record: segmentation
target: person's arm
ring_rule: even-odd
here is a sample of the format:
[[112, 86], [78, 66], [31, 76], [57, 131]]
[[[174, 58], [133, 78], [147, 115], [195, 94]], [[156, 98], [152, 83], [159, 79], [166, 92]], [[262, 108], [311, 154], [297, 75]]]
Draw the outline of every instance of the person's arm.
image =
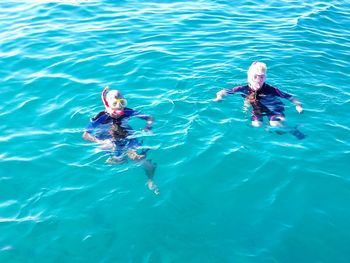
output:
[[282, 98], [288, 99], [290, 101], [295, 105], [296, 110], [300, 113], [304, 112], [303, 111], [302, 105], [300, 101], [288, 93], [284, 92], [283, 92], [277, 88], [275, 88], [276, 91], [278, 96], [280, 96]]
[[215, 101], [217, 102], [222, 100], [223, 98], [224, 97], [228, 95], [228, 92], [227, 94], [226, 90], [223, 89], [216, 93], [216, 98], [214, 98], [214, 102]]
[[300, 113], [304, 112], [303, 111], [302, 105], [300, 101], [297, 99], [293, 97], [289, 100], [293, 103], [294, 103], [296, 110]]
[[90, 133], [87, 131], [86, 130], [83, 134], [83, 138], [88, 141], [95, 142], [93, 143], [98, 143], [99, 145], [105, 149], [112, 150], [114, 146], [113, 142], [109, 139], [102, 140], [98, 139]]
[[220, 101], [226, 96], [229, 94], [232, 94], [240, 90], [241, 86], [240, 86], [232, 88], [220, 90], [220, 91], [216, 93], [216, 98], [214, 98], [214, 101]]
[[87, 131], [84, 131], [83, 136], [82, 136], [85, 140], [97, 143], [101, 140], [99, 140], [97, 138]]
[[152, 129], [153, 119], [153, 117], [149, 115], [141, 113], [142, 112], [136, 111], [138, 110], [129, 109], [130, 115], [131, 116], [136, 117], [141, 119], [146, 120], [146, 125], [144, 129], [146, 131], [148, 131]]
[[101, 140], [97, 139], [93, 134], [92, 136], [93, 131], [100, 123], [104, 121], [108, 118], [108, 114], [107, 114], [103, 111], [101, 112], [100, 112], [93, 118], [92, 118], [90, 122], [86, 127], [82, 136], [85, 140], [98, 143], [101, 143]]

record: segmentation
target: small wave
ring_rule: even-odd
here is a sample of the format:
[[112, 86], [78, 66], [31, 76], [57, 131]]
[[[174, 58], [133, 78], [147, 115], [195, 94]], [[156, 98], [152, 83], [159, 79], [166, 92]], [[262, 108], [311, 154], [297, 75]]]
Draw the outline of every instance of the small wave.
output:
[[44, 220], [41, 216], [42, 214], [43, 213], [38, 213], [38, 214], [22, 217], [0, 217], [0, 223], [11, 223], [16, 222], [18, 223], [32, 221], [36, 223], [41, 222]]

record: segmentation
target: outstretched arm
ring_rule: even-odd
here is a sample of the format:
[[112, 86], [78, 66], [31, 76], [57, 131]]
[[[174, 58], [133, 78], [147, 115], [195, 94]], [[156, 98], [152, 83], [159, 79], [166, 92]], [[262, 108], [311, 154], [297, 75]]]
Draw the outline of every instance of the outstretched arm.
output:
[[216, 98], [214, 98], [214, 101], [220, 101], [226, 96], [229, 94], [233, 94], [237, 92], [242, 91], [242, 89], [245, 87], [241, 86], [237, 86], [233, 88], [220, 90], [220, 91], [216, 93]]
[[131, 110], [131, 116], [133, 116], [141, 119], [146, 121], [146, 125], [144, 129], [146, 131], [148, 131], [152, 129], [153, 119], [154, 118], [150, 115], [141, 113], [140, 111], [135, 110]]
[[85, 140], [98, 143], [99, 141], [98, 139], [87, 131], [84, 131], [83, 136], [82, 136]]
[[220, 91], [216, 93], [216, 98], [214, 98], [214, 101], [218, 101], [217, 102], [222, 100], [223, 98], [224, 97], [228, 95], [227, 91], [225, 90], [220, 90]]
[[300, 113], [304, 112], [303, 111], [302, 105], [300, 101], [297, 99], [293, 97], [289, 100], [291, 100], [291, 102], [295, 104], [296, 108], [296, 110]]
[[279, 97], [284, 98], [289, 100], [296, 106], [296, 110], [300, 113], [304, 112], [303, 111], [302, 105], [300, 101], [291, 95], [285, 92], [283, 92], [277, 88], [275, 88], [275, 90], [277, 94], [277, 96], [281, 96]]

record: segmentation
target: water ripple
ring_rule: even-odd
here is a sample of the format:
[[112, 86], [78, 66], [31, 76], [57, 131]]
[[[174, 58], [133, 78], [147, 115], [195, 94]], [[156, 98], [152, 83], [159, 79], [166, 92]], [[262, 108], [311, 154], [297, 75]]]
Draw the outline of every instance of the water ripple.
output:
[[[180, 262], [190, 258], [213, 262], [245, 262], [255, 260], [284, 262], [290, 260], [290, 247], [285, 240], [293, 240], [294, 261], [342, 262], [338, 256], [348, 242], [347, 223], [348, 170], [350, 125], [348, 116], [350, 93], [346, 86], [350, 81], [348, 70], [350, 55], [349, 4], [345, 1], [234, 1], [118, 1], [68, 0], [18, 1], [0, 3], [0, 17], [2, 100], [0, 107], [0, 169], [1, 215], [0, 261], [27, 261], [27, 255], [52, 261], [86, 260], [83, 255], [88, 255], [90, 261], [152, 262], [157, 261]], [[148, 157], [158, 164], [154, 179], [162, 191], [159, 197], [153, 196], [144, 184], [147, 180], [142, 167], [131, 162], [118, 166], [105, 165], [108, 154], [80, 137], [90, 118], [103, 109], [99, 94], [106, 85], [122, 91], [131, 107], [154, 116], [153, 134], [140, 131], [144, 124], [141, 120], [132, 121], [136, 137], [144, 140], [144, 146], [150, 148]], [[297, 127], [307, 135], [305, 140], [296, 140], [290, 133], [278, 134], [266, 125], [261, 129], [250, 128], [250, 114], [242, 109], [243, 101], [240, 96], [228, 96], [221, 104], [212, 101], [217, 91], [246, 83], [246, 69], [255, 60], [265, 61], [268, 66], [268, 83], [294, 95], [302, 101], [305, 111], [303, 115], [296, 113], [292, 104], [285, 100], [287, 123], [292, 127]], [[314, 241], [323, 236], [327, 245]], [[170, 246], [179, 253], [169, 252]], [[309, 251], [323, 251], [316, 255]]]

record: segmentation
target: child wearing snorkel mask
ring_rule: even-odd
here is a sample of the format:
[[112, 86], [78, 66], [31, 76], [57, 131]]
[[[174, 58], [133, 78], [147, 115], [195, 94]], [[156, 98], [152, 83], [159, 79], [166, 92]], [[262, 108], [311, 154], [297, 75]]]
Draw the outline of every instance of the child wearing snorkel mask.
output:
[[101, 95], [102, 101], [105, 107], [105, 110], [100, 112], [94, 117], [86, 128], [83, 134], [83, 139], [100, 144], [104, 148], [109, 149], [112, 156], [108, 158], [107, 163], [119, 164], [127, 161], [128, 158], [134, 161], [138, 161], [143, 163], [148, 179], [147, 184], [149, 189], [159, 195], [159, 190], [152, 180], [156, 165], [149, 160], [146, 160], [146, 150], [139, 154], [137, 150], [142, 144], [136, 139], [131, 136], [134, 132], [128, 124], [128, 120], [132, 117], [136, 117], [146, 121], [146, 125], [144, 129], [148, 131], [152, 129], [153, 119], [150, 115], [143, 114], [137, 111], [127, 107], [127, 101], [123, 96], [119, 90], [112, 90], [108, 92], [108, 86], [106, 86]]
[[[267, 117], [271, 126], [276, 127], [286, 127], [283, 123], [285, 120], [284, 109], [284, 105], [279, 98], [287, 99], [288, 100], [295, 104], [296, 110], [300, 113], [304, 112], [300, 101], [291, 95], [276, 88], [271, 86], [265, 82], [267, 69], [266, 64], [262, 62], [253, 62], [248, 70], [248, 85], [239, 86], [229, 89], [224, 89], [217, 92], [214, 101], [220, 101], [229, 94], [240, 93], [245, 100], [245, 106], [250, 105], [252, 108], [252, 114], [251, 118], [253, 127], [261, 127], [263, 124], [263, 116]], [[292, 133], [299, 139], [304, 138], [304, 135], [293, 127]]]

